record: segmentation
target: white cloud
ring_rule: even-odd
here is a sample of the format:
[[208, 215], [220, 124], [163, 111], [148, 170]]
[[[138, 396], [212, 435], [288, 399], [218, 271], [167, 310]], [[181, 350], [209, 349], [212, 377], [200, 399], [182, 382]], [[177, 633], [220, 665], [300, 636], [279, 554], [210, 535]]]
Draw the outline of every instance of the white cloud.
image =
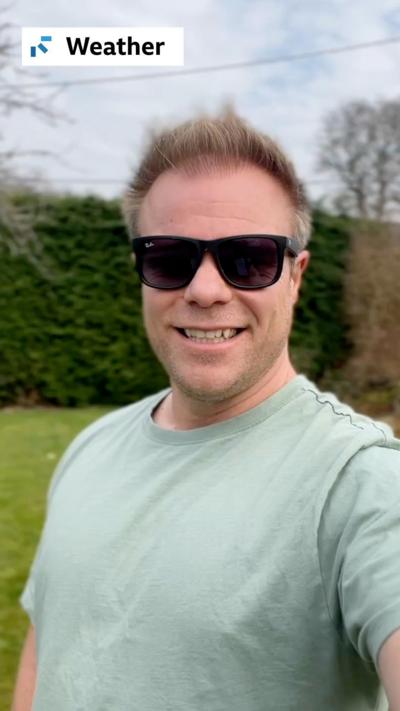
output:
[[[13, 116], [6, 128], [7, 142], [22, 149], [47, 148], [64, 157], [70, 168], [57, 159], [41, 160], [40, 167], [50, 180], [64, 176], [70, 179], [82, 178], [127, 179], [130, 167], [137, 158], [149, 122], [184, 119], [199, 108], [213, 110], [228, 99], [233, 100], [241, 113], [280, 140], [294, 158], [300, 173], [308, 179], [315, 178], [315, 149], [318, 127], [324, 112], [351, 98], [383, 98], [400, 94], [399, 67], [400, 44], [282, 64], [274, 64], [216, 73], [134, 82], [69, 87], [57, 98], [56, 107], [74, 119], [74, 124], [60, 123], [54, 128], [49, 128], [26, 113]], [[333, 0], [326, 4], [315, 0], [300, 5], [294, 0], [281, 3], [264, 0], [241, 1], [221, 0], [200, 0], [193, 5], [179, 0], [129, 3], [115, 0], [112, 5], [101, 0], [87, 0], [79, 5], [63, 0], [53, 3], [47, 0], [35, 5], [28, 0], [20, 0], [13, 18], [19, 25], [179, 25], [185, 28], [186, 67], [193, 67], [250, 60], [279, 55], [288, 55], [330, 47], [364, 42], [400, 34], [400, 13], [397, 0], [352, 0]], [[56, 80], [100, 76], [119, 76], [131, 74], [133, 70], [102, 70], [53, 68], [47, 78]], [[117, 184], [100, 185], [93, 183], [90, 188], [105, 195], [115, 195], [121, 187]], [[24, 159], [20, 169], [27, 172], [38, 165], [38, 160]], [[72, 189], [79, 191], [86, 187], [77, 183]]]

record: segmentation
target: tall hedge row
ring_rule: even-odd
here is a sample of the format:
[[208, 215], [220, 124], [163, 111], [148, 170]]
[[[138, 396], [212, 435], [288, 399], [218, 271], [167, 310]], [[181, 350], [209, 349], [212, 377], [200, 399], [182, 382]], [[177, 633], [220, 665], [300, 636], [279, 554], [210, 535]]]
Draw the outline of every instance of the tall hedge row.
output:
[[[28, 399], [69, 406], [100, 403], [125, 404], [166, 386], [167, 378], [148, 346], [141, 320], [140, 286], [129, 256], [129, 246], [117, 203], [94, 197], [42, 197], [25, 195], [15, 198], [35, 209], [37, 215], [35, 229], [44, 247], [44, 255], [51, 278], [44, 278], [25, 258], [12, 256], [0, 245], [1, 272], [0, 292], [0, 404], [20, 402]], [[342, 306], [343, 267], [348, 241], [348, 222], [317, 213], [315, 217], [315, 232], [311, 247], [312, 259], [297, 310], [292, 340], [292, 349], [297, 365], [311, 377], [317, 378], [345, 358], [346, 346]]]
[[315, 211], [313, 217], [313, 232], [311, 241], [308, 247], [311, 253], [311, 259], [303, 281], [299, 303], [296, 309], [291, 341], [291, 350], [297, 367], [314, 380], [318, 380], [331, 371], [341, 367], [346, 360], [351, 349], [351, 344], [348, 339], [349, 325], [347, 321], [344, 306], [344, 279], [353, 222], [348, 218], [334, 216]]

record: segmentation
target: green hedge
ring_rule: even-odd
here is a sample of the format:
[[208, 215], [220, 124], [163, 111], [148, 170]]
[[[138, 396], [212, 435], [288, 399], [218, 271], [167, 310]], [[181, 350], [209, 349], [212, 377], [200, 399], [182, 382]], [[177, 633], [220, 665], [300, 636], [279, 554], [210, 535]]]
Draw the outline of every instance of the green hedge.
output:
[[309, 247], [311, 254], [311, 259], [303, 281], [299, 303], [296, 310], [291, 340], [291, 350], [297, 367], [310, 377], [319, 380], [328, 372], [338, 368], [345, 362], [351, 348], [348, 338], [348, 326], [344, 309], [344, 279], [347, 255], [353, 223], [348, 218], [331, 216], [315, 210], [313, 217], [313, 234]]
[[[129, 256], [130, 251], [117, 202], [103, 200], [97, 197], [50, 197], [25, 195], [15, 198], [36, 212], [35, 228], [44, 246], [44, 256], [53, 278], [45, 279], [26, 259], [11, 256], [5, 247], [0, 247], [1, 269], [0, 294], [0, 404], [15, 403], [28, 399], [69, 406], [89, 404], [123, 404], [140, 398], [165, 386], [168, 380], [147, 344], [141, 318], [140, 286]], [[315, 232], [311, 246], [312, 259], [297, 310], [291, 347], [297, 364], [310, 377], [317, 378], [343, 360], [347, 348], [342, 308], [343, 265], [348, 241], [349, 222], [318, 213], [315, 217]]]
[[[0, 368], [0, 402], [12, 402], [27, 396], [68, 406], [100, 403], [120, 404], [140, 397], [167, 384], [166, 377], [147, 345], [141, 322], [140, 287], [129, 258], [129, 247], [117, 204], [96, 198], [61, 197], [48, 199], [38, 211], [35, 228], [44, 246], [46, 262], [52, 274], [52, 280], [46, 280], [25, 260], [2, 253], [3, 276], [0, 286], [0, 346], [3, 358]], [[31, 203], [39, 199], [29, 195]]]

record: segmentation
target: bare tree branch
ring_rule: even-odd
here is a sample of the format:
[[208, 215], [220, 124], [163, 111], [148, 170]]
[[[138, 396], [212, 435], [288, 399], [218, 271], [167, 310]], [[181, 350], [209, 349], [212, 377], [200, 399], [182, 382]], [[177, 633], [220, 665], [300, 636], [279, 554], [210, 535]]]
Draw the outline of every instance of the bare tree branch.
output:
[[[47, 279], [51, 279], [54, 273], [53, 268], [44, 254], [42, 246], [34, 228], [37, 215], [20, 200], [15, 199], [15, 192], [23, 190], [32, 192], [31, 188], [19, 175], [15, 166], [18, 159], [28, 155], [52, 156], [49, 151], [38, 148], [29, 151], [3, 147], [3, 136], [6, 131], [6, 122], [14, 113], [27, 110], [49, 125], [55, 125], [60, 121], [68, 120], [65, 115], [53, 108], [55, 100], [64, 89], [51, 90], [45, 97], [42, 93], [36, 95], [34, 89], [15, 88], [16, 79], [24, 75], [24, 70], [15, 64], [15, 50], [17, 45], [10, 36], [14, 26], [4, 19], [0, 24], [0, 82], [2, 90], [0, 94], [0, 114], [3, 118], [3, 125], [0, 134], [0, 246], [5, 247], [13, 256], [23, 256]], [[4, 15], [11, 5], [0, 7], [0, 17]]]
[[375, 219], [389, 221], [400, 216], [400, 99], [372, 103], [365, 101], [356, 101], [350, 102], [331, 112], [324, 119], [319, 143], [318, 166], [320, 170], [337, 178], [339, 188], [333, 196], [333, 202], [352, 215], [367, 219]]

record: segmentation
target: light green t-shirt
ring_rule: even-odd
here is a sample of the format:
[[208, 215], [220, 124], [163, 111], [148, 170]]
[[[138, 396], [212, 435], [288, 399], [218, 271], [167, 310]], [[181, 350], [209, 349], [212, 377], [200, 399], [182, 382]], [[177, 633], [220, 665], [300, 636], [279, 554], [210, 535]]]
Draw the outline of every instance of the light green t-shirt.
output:
[[330, 394], [322, 394], [306, 377], [298, 376], [276, 394], [240, 416], [210, 426], [183, 431], [164, 430], [155, 424], [150, 415], [167, 390], [111, 413], [84, 430], [70, 446], [58, 466], [50, 488], [46, 525], [22, 602], [36, 628], [38, 667], [34, 711], [354, 711], [378, 708], [379, 683], [376, 667], [378, 652], [383, 642], [400, 624], [400, 445], [387, 426], [355, 413]]

